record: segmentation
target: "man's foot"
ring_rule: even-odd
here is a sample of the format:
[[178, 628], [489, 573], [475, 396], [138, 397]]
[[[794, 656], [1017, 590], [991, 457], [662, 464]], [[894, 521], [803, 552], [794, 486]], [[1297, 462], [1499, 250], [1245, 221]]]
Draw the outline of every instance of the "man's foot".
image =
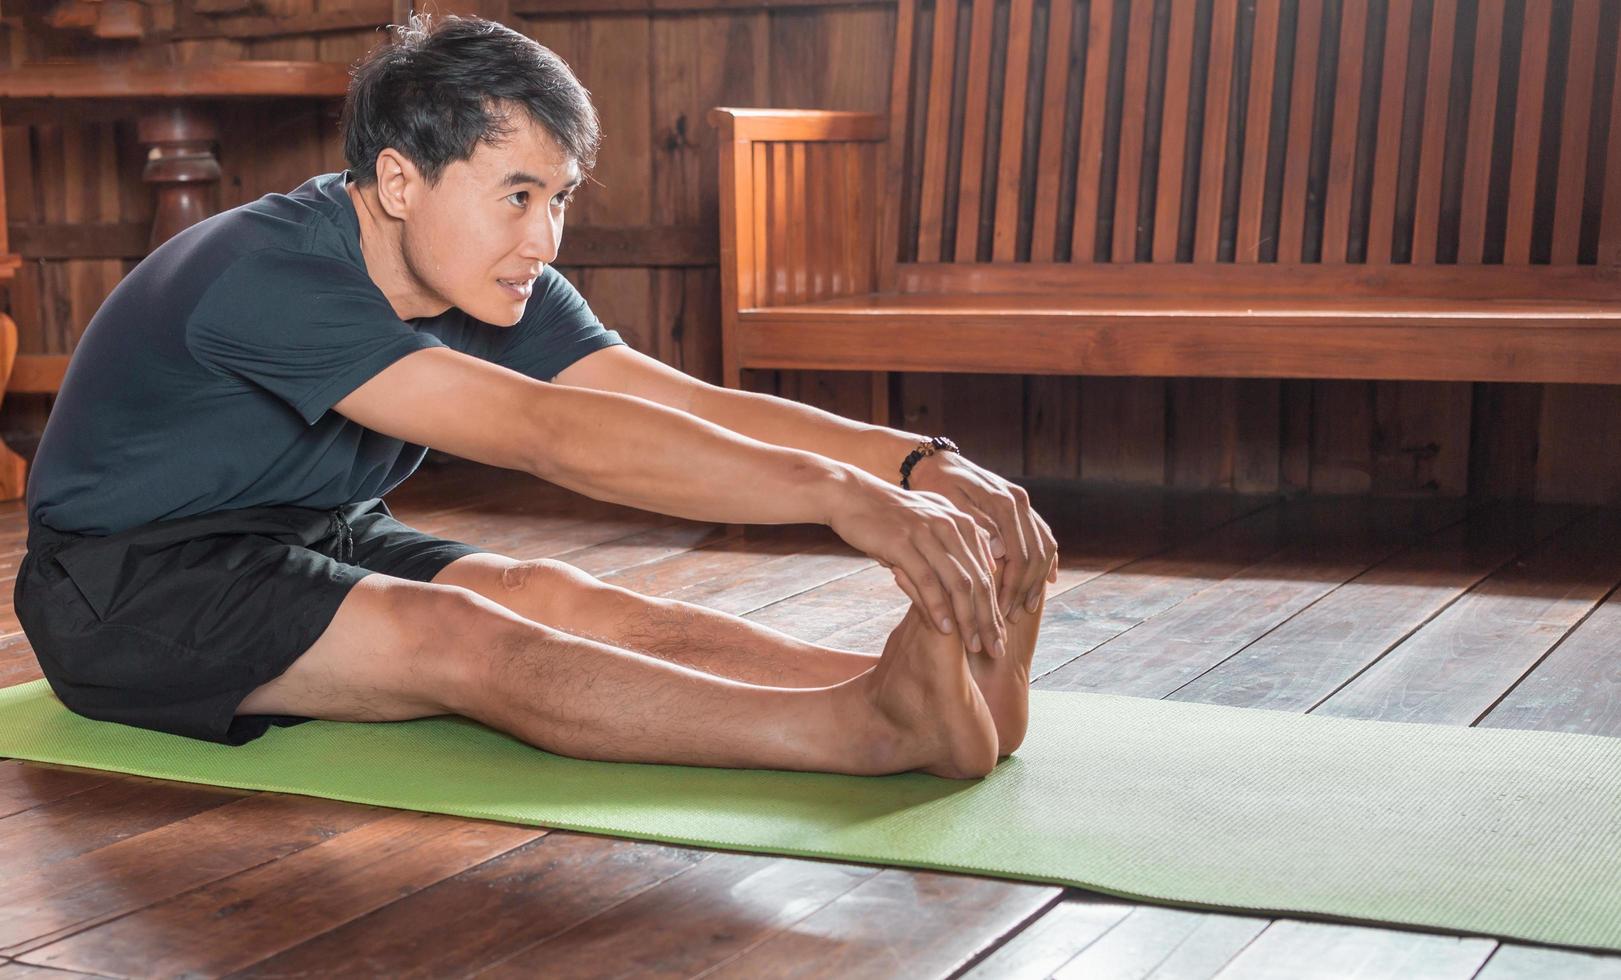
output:
[[965, 648], [957, 633], [941, 634], [928, 625], [915, 603], [888, 639], [878, 664], [851, 683], [861, 684], [879, 719], [874, 766], [875, 771], [891, 773], [916, 769], [947, 778], [979, 778], [991, 772], [997, 760], [997, 738], [994, 720], [969, 671]]
[[[994, 720], [997, 736], [999, 757], [1007, 757], [1022, 743], [1027, 729], [1031, 665], [1045, 603], [1045, 582], [1034, 613], [1019, 605], [1017, 617], [1006, 625], [1005, 656], [993, 659], [987, 652], [968, 652], [968, 663], [973, 680], [978, 687]], [[997, 585], [1000, 589], [1000, 575], [1006, 563], [998, 563]]]

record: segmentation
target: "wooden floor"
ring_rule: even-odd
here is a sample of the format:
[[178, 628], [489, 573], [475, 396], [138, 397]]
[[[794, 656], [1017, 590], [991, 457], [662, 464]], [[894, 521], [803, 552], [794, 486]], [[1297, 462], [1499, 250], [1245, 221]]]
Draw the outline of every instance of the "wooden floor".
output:
[[[102, 975], [672, 976], [1275, 977], [1621, 977], [1621, 959], [1438, 934], [1154, 908], [1061, 888], [964, 876], [686, 849], [487, 822], [0, 761], [0, 978]], [[1038, 689], [1100, 691], [1361, 718], [1621, 734], [1621, 511], [1544, 506], [1191, 495], [1034, 483], [1033, 498], [1058, 535], [1064, 569], [1049, 598], [1033, 674]], [[906, 606], [888, 573], [817, 526], [742, 528], [697, 524], [592, 502], [516, 475], [458, 463], [426, 467], [390, 500], [397, 514], [422, 528], [523, 557], [556, 556], [628, 588], [715, 607], [826, 645], [876, 652]], [[0, 685], [37, 678], [37, 668], [8, 603], [25, 531], [20, 504], [0, 505], [0, 574], [7, 576], [0, 632]]]

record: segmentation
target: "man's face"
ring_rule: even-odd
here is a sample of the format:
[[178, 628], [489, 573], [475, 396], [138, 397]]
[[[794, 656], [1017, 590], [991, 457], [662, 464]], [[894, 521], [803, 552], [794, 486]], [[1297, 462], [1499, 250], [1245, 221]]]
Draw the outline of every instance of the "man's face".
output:
[[581, 178], [577, 162], [566, 155], [553, 138], [519, 109], [508, 118], [513, 131], [498, 144], [478, 143], [470, 159], [449, 164], [433, 188], [419, 181], [402, 238], [405, 265], [424, 295], [437, 298], [477, 319], [493, 325], [511, 326], [521, 319], [536, 277], [555, 259], [562, 236], [566, 205]]

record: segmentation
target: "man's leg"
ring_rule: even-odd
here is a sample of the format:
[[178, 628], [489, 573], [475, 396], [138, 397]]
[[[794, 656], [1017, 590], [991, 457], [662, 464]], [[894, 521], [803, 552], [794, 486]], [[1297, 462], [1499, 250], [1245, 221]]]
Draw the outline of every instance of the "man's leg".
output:
[[[737, 680], [780, 687], [813, 687], [837, 683], [863, 673], [877, 663], [877, 656], [816, 645], [727, 613], [681, 601], [646, 596], [602, 581], [564, 562], [544, 559], [522, 560], [486, 553], [466, 556], [445, 567], [433, 581], [466, 587], [532, 620], [578, 635]], [[972, 674], [996, 723], [1001, 757], [1012, 753], [1022, 742], [1028, 725], [1029, 672], [1044, 610], [1045, 595], [1036, 610], [1009, 624], [1005, 658], [994, 659], [984, 652], [967, 654]], [[997, 563], [997, 585], [1006, 563]]]
[[974, 777], [987, 773], [997, 760], [995, 724], [972, 678], [961, 642], [928, 628], [915, 607], [895, 631], [876, 667], [839, 685], [807, 689], [756, 686], [713, 675], [542, 625], [464, 588], [405, 580], [378, 573], [354, 585], [324, 634], [285, 673], [249, 694], [238, 714], [283, 714], [351, 721], [399, 720], [449, 713], [463, 714], [550, 751], [587, 759], [877, 774], [921, 769], [948, 777]]
[[777, 687], [818, 687], [846, 681], [872, 668], [879, 661], [876, 655], [834, 649], [805, 642], [761, 624], [692, 603], [644, 595], [601, 580], [567, 563], [548, 559], [521, 560], [483, 552], [458, 559], [442, 569], [433, 582], [467, 588], [531, 620], [577, 635], [739, 681]]

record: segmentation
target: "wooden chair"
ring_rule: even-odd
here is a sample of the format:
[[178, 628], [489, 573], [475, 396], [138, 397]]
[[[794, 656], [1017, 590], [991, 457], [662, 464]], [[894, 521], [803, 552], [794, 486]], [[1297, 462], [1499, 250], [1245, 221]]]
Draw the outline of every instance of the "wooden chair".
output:
[[[1617, 12], [1599, 0], [1524, 5], [1525, 23], [1513, 23], [1502, 0], [1291, 2], [1267, 0], [1156, 5], [1152, 0], [900, 0], [890, 114], [715, 108], [720, 144], [724, 382], [738, 387], [743, 367], [1110, 375], [1621, 382], [1621, 86], [1598, 57], [1616, 58]], [[879, 419], [888, 411], [883, 376], [874, 387]], [[1549, 96], [1559, 118], [1543, 126]]]

